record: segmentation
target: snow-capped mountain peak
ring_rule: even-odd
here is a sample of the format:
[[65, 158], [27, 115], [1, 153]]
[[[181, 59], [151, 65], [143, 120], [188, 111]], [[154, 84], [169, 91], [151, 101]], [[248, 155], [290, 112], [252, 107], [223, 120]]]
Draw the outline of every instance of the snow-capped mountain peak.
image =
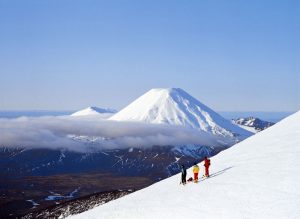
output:
[[161, 88], [157, 89], [152, 89], [134, 101], [122, 110], [111, 117], [110, 120], [123, 121], [132, 121], [150, 123], [177, 125], [202, 130], [217, 135], [233, 137], [238, 136], [250, 136], [251, 134], [247, 131], [233, 124], [199, 101], [180, 88]]
[[107, 108], [99, 108], [94, 106], [90, 106], [90, 107], [84, 109], [76, 112], [70, 115], [73, 116], [92, 116], [104, 114], [108, 114], [112, 115], [112, 114], [117, 112], [116, 110]]

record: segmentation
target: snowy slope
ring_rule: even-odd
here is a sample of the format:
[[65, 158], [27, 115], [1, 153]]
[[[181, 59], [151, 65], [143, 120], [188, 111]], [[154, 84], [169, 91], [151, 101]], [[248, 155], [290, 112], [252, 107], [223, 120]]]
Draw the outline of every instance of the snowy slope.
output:
[[239, 136], [243, 138], [251, 135], [251, 133], [239, 127], [222, 117], [211, 109], [206, 106], [180, 88], [171, 88], [169, 89], [153, 89], [144, 94], [122, 110], [111, 117], [110, 120], [123, 121], [135, 121], [149, 123], [154, 123], [176, 125], [178, 125], [198, 129], [217, 135], [232, 137]]
[[89, 107], [71, 114], [71, 116], [102, 116], [106, 118], [110, 117], [111, 116], [115, 113], [116, 113], [116, 110], [103, 108], [100, 108], [92, 106], [90, 107]]
[[[179, 174], [155, 184], [149, 187], [78, 215], [71, 218], [178, 218], [300, 218], [300, 177], [299, 173], [300, 165], [300, 111], [271, 127], [222, 152], [211, 159], [211, 177], [200, 181], [198, 184], [190, 183], [185, 186], [179, 185], [180, 176]], [[191, 176], [191, 169], [188, 169], [188, 176]]]

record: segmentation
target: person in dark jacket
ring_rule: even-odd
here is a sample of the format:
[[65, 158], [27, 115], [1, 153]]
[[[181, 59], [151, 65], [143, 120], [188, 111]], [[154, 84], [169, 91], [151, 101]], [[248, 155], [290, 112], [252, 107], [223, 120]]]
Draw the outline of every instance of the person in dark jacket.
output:
[[181, 182], [184, 186], [186, 183], [186, 176], [187, 174], [186, 169], [184, 165], [181, 165], [181, 173], [182, 173], [181, 178]]
[[204, 159], [205, 174], [206, 177], [209, 177], [209, 173], [210, 159], [209, 160], [206, 156]]

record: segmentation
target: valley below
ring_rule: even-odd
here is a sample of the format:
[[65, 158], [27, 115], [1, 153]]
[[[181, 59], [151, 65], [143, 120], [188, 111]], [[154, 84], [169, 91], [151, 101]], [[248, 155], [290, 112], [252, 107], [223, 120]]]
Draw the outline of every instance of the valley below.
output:
[[61, 174], [46, 176], [28, 176], [17, 179], [5, 180], [1, 179], [0, 182], [1, 187], [0, 192], [1, 192], [0, 203], [0, 218], [14, 218], [23, 216], [40, 210], [59, 205], [67, 201], [81, 197], [87, 196], [96, 193], [103, 192], [102, 196], [105, 196], [105, 192], [110, 191], [127, 191], [131, 191], [143, 188], [154, 183], [150, 178], [134, 176], [129, 177], [97, 172], [89, 172], [91, 173], [73, 174]]
[[118, 196], [119, 191], [131, 191], [138, 190], [180, 172], [180, 164], [184, 164], [188, 167], [194, 163], [202, 160], [204, 156], [211, 156], [219, 152], [222, 148], [203, 147], [205, 146], [177, 148], [170, 146], [161, 147], [154, 146], [149, 148], [143, 149], [134, 148], [119, 150], [102, 151], [90, 153], [80, 153], [62, 150], [37, 149], [27, 150], [2, 148], [1, 153], [0, 202], [0, 218], [14, 218], [24, 216], [43, 209], [52, 208], [68, 201], [101, 193], [101, 197], [104, 198], [107, 192], [115, 191], [118, 193], [114, 196], [109, 195], [111, 200]]

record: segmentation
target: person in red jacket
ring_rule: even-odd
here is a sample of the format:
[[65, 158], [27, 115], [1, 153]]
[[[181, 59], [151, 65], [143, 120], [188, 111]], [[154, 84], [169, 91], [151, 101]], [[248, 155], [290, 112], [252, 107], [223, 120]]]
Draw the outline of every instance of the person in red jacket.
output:
[[206, 177], [209, 177], [209, 173], [210, 159], [209, 160], [206, 156], [204, 159], [205, 174]]

